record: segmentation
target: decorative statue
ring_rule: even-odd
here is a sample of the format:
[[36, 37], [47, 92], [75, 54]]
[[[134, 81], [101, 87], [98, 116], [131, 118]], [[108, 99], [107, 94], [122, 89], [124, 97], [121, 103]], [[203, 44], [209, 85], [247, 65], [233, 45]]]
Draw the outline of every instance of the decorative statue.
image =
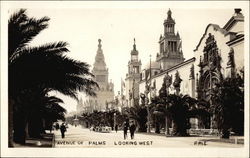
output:
[[194, 72], [194, 66], [193, 63], [190, 69], [190, 74], [189, 78], [192, 79], [196, 78], [195, 77]]
[[175, 75], [175, 79], [173, 84], [175, 88], [176, 89], [180, 89], [180, 85], [182, 80], [180, 77], [178, 70]]
[[147, 83], [146, 81], [145, 88], [145, 94], [147, 95], [149, 93], [150, 89], [150, 83]]
[[155, 81], [154, 79], [153, 84], [151, 88], [152, 89], [156, 89], [156, 79]]
[[159, 91], [159, 96], [160, 98], [168, 96], [167, 95], [167, 90], [166, 85], [167, 84], [163, 83], [161, 89]]
[[141, 100], [141, 104], [144, 105], [145, 105], [145, 100], [146, 102], [145, 98], [146, 98], [145, 94], [141, 93], [140, 96]]
[[133, 99], [132, 98], [132, 93], [129, 89], [129, 100]]
[[164, 78], [164, 82], [166, 86], [166, 88], [169, 88], [170, 87], [172, 83], [172, 75], [170, 76], [169, 74], [168, 76], [168, 71]]
[[230, 50], [228, 54], [228, 59], [227, 66], [230, 67], [235, 67], [234, 58], [234, 49], [232, 48], [230, 48]]

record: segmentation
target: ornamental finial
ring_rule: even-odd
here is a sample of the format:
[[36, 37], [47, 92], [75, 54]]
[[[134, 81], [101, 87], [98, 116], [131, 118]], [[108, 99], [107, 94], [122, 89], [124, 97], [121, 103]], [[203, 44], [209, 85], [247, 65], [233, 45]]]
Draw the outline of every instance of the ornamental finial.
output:
[[98, 39], [99, 44], [98, 45], [99, 49], [100, 48], [102, 47], [101, 43], [101, 39]]

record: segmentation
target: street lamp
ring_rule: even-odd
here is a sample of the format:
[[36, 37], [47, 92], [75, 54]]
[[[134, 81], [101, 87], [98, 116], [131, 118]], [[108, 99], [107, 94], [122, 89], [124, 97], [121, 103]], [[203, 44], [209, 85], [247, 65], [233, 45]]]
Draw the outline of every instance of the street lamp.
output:
[[[147, 112], [148, 113], [147, 118], [147, 132], [149, 133], [151, 132], [150, 123], [150, 115], [149, 104], [151, 101], [151, 88], [150, 90], [151, 86], [151, 53], [150, 55], [150, 67], [149, 71], [150, 69], [149, 76], [149, 87], [147, 84], [147, 79], [146, 77], [146, 82], [145, 86], [146, 90], [145, 88], [146, 99], [145, 97], [146, 101], [144, 102], [146, 102]], [[149, 97], [148, 99], [148, 92], [150, 96]]]
[[114, 112], [114, 130], [116, 126], [116, 112]]

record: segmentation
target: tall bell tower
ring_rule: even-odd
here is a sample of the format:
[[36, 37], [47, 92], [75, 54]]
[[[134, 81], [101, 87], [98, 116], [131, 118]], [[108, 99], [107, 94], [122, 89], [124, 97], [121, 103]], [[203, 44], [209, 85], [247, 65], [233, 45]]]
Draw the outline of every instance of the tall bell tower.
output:
[[128, 72], [126, 75], [125, 83], [126, 89], [126, 100], [129, 106], [133, 106], [136, 100], [137, 102], [139, 98], [139, 83], [140, 79], [141, 65], [141, 60], [139, 60], [138, 56], [139, 52], [136, 48], [135, 38], [134, 40], [133, 49], [131, 50], [130, 55], [131, 57], [129, 62], [128, 63]]
[[182, 42], [179, 33], [175, 33], [175, 21], [172, 17], [172, 12], [169, 8], [169, 10], [167, 13], [167, 19], [165, 19], [163, 24], [164, 26], [164, 36], [160, 35], [159, 44], [159, 53], [157, 53], [156, 61], [160, 63], [160, 66], [161, 70], [165, 70], [170, 68], [184, 61], [182, 49]]

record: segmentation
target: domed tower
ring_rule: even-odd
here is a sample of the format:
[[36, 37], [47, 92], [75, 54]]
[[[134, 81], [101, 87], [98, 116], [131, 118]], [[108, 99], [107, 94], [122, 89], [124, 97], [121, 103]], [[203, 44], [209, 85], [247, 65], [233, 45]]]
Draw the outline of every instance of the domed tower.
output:
[[167, 14], [167, 19], [165, 19], [163, 24], [164, 26], [164, 36], [160, 35], [159, 44], [159, 53], [157, 53], [157, 57], [156, 59], [160, 64], [160, 66], [161, 70], [165, 70], [170, 68], [184, 61], [182, 49], [182, 42], [179, 33], [175, 33], [175, 21], [172, 17], [172, 13], [170, 9], [169, 10]]
[[126, 99], [129, 106], [133, 106], [135, 102], [135, 100], [138, 100], [139, 98], [139, 83], [140, 79], [141, 65], [141, 60], [138, 59], [138, 55], [139, 53], [136, 47], [135, 39], [134, 38], [134, 43], [133, 48], [130, 53], [131, 57], [130, 61], [128, 63], [128, 72], [126, 75], [125, 83], [126, 91]]

